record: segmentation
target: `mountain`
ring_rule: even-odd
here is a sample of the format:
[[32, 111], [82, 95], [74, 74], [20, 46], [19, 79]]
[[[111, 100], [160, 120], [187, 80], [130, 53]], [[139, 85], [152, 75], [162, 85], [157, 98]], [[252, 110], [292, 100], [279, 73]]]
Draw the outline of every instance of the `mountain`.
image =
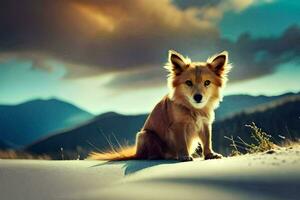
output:
[[51, 156], [56, 159], [61, 159], [61, 148], [64, 152], [64, 158], [72, 159], [77, 158], [79, 154], [82, 157], [86, 157], [87, 153], [92, 150], [101, 149], [106, 149], [110, 148], [111, 143], [115, 145], [119, 143], [118, 142], [123, 144], [127, 142], [134, 143], [136, 134], [142, 126], [147, 116], [148, 115], [144, 115], [128, 116], [119, 114], [112, 112], [108, 112], [110, 113], [105, 113], [97, 117], [83, 125], [70, 130], [64, 131], [46, 138], [31, 145], [26, 148], [26, 151], [37, 154], [47, 154]]
[[0, 141], [0, 150], [5, 150], [10, 148], [10, 146], [5, 142], [1, 140]]
[[[80, 155], [81, 159], [85, 157], [89, 151], [100, 149], [100, 150], [109, 149], [111, 145], [118, 146], [118, 142], [124, 144], [124, 141], [128, 141], [130, 144], [134, 144], [136, 132], [142, 127], [147, 115], [126, 116], [111, 112], [100, 115], [87, 123], [83, 125], [67, 131], [59, 132], [57, 134], [36, 142], [28, 146], [25, 150], [33, 153], [42, 154], [48, 154], [57, 159], [61, 159], [61, 147], [64, 151], [64, 158], [74, 159]], [[239, 134], [236, 130], [240, 130], [236, 126], [244, 127], [244, 124], [249, 123], [253, 120], [259, 125], [264, 124], [263, 128], [268, 126], [272, 131], [275, 129], [271, 129], [273, 124], [261, 120], [270, 121], [278, 120], [281, 123], [288, 123], [290, 126], [290, 120], [288, 112], [294, 113], [294, 115], [297, 115], [297, 109], [292, 109], [293, 105], [283, 104], [283, 107], [278, 110], [273, 110], [270, 115], [270, 111], [260, 111], [256, 110], [251, 113], [237, 113], [233, 118], [217, 121], [214, 125], [214, 139], [217, 145], [221, 145], [222, 153], [226, 149], [224, 141], [224, 135], [231, 135], [233, 132]], [[232, 105], [233, 112], [228, 111], [224, 108], [224, 112], [228, 115], [233, 115], [233, 113], [240, 112], [244, 109], [249, 110], [249, 106], [241, 107], [242, 104], [237, 95], [233, 97], [224, 98], [224, 102], [222, 104]], [[273, 105], [272, 101], [266, 104], [266, 99], [282, 99], [299, 96], [292, 94], [290, 95], [282, 95], [279, 97], [258, 97], [264, 100], [254, 101], [254, 107], [259, 104], [258, 108], [264, 107], [268, 108], [269, 105]], [[244, 105], [249, 105], [249, 102], [245, 99], [256, 99], [250, 96], [242, 95], [240, 99], [244, 99]], [[278, 118], [270, 119], [273, 114]], [[281, 117], [281, 113], [285, 113], [284, 118]], [[227, 129], [222, 130], [223, 126], [227, 126]], [[288, 111], [283, 110], [287, 105]], [[252, 118], [257, 114], [258, 118]], [[248, 118], [244, 115], [251, 115]], [[248, 133], [248, 129], [243, 131]], [[266, 112], [267, 119], [264, 117]], [[233, 122], [229, 120], [234, 118]], [[295, 129], [300, 131], [299, 127]], [[244, 117], [247, 119], [245, 122]], [[260, 104], [257, 102], [263, 102]], [[237, 109], [238, 106], [241, 109]], [[277, 131], [273, 133], [278, 133]]]
[[19, 147], [31, 143], [39, 138], [47, 135], [56, 131], [72, 127], [93, 118], [93, 115], [71, 104], [55, 99], [43, 100], [35, 100], [16, 105], [0, 105], [0, 139], [8, 142], [15, 145], [15, 147]]
[[286, 97], [299, 95], [300, 93], [286, 93], [281, 95], [275, 96], [269, 96], [261, 95], [257, 96], [245, 95], [229, 95], [224, 97], [222, 102], [221, 102], [219, 107], [216, 111], [216, 120], [221, 120], [233, 115], [245, 109], [252, 108], [272, 101]]
[[250, 124], [253, 122], [266, 133], [272, 136], [271, 140], [277, 144], [283, 142], [283, 138], [294, 140], [300, 138], [300, 95], [295, 96], [291, 96], [276, 100], [272, 102], [261, 105], [255, 108], [247, 109], [233, 116], [223, 120], [219, 121], [213, 125], [213, 142], [215, 149], [226, 154], [230, 152], [230, 141], [224, 138], [224, 136], [233, 136], [235, 139], [238, 136], [248, 143], [252, 143], [255, 142], [253, 138], [251, 138], [251, 132], [250, 128], [245, 126]]

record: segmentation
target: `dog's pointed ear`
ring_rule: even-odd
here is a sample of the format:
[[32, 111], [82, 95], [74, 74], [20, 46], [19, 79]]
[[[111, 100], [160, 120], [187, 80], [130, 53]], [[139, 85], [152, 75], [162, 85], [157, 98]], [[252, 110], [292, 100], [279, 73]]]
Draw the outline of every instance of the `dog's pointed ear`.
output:
[[225, 76], [230, 71], [231, 67], [228, 63], [228, 52], [226, 51], [224, 51], [219, 54], [213, 56], [208, 59], [207, 61], [209, 64], [209, 66], [214, 73], [219, 76]]
[[166, 68], [172, 73], [176, 74], [174, 75], [179, 75], [185, 70], [188, 68], [188, 64], [189, 64], [188, 60], [184, 58], [181, 54], [173, 50], [169, 50], [168, 61]]

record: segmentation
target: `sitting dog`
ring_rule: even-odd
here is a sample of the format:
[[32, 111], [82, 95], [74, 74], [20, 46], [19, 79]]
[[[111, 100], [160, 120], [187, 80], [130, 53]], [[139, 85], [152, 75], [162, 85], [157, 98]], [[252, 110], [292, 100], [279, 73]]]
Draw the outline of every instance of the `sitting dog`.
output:
[[192, 156], [200, 141], [205, 159], [215, 159], [223, 157], [219, 154], [214, 152], [212, 148], [212, 124], [214, 120], [214, 110], [218, 107], [219, 103], [222, 99], [222, 91], [226, 84], [227, 80], [227, 75], [232, 66], [228, 62], [228, 53], [225, 51], [217, 55], [208, 58], [206, 62], [193, 62], [189, 59], [170, 49], [167, 63], [165, 67], [169, 71], [168, 82], [169, 92], [154, 108], [148, 117], [140, 132], [137, 133], [135, 146], [123, 147], [117, 150], [113, 150], [108, 152], [92, 152], [89, 158], [99, 160], [118, 160], [141, 159], [174, 159], [182, 161], [189, 161], [193, 160]]

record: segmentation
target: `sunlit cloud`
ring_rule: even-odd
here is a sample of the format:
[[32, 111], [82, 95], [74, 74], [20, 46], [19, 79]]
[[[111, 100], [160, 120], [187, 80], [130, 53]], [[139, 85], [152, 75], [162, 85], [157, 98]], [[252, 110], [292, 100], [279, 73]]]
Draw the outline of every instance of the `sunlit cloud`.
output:
[[116, 26], [114, 19], [111, 18], [111, 16], [104, 14], [99, 11], [91, 6], [87, 6], [78, 4], [79, 3], [74, 3], [73, 5], [75, 9], [77, 9], [82, 16], [83, 17], [95, 24], [95, 28], [97, 31], [97, 29], [105, 31], [112, 32], [115, 30], [115, 26]]

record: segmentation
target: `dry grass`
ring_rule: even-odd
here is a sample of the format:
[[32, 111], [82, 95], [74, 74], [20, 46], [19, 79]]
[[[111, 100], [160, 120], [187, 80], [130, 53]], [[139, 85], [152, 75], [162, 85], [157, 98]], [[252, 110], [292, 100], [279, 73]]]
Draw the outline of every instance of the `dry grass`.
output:
[[281, 146], [286, 147], [295, 147], [299, 146], [300, 148], [300, 139], [293, 140], [289, 139], [285, 139], [283, 143], [282, 142]]
[[11, 150], [6, 150], [8, 151], [0, 151], [0, 159], [34, 159], [45, 160], [49, 160], [51, 159], [50, 156], [44, 155], [40, 155], [38, 156], [23, 152]]
[[251, 131], [251, 138], [256, 142], [252, 143], [249, 143], [245, 142], [242, 138], [238, 136], [236, 140], [231, 136], [232, 137], [229, 137], [225, 136], [225, 138], [231, 141], [230, 145], [232, 148], [231, 156], [235, 156], [240, 155], [244, 153], [249, 153], [251, 154], [261, 152], [265, 152], [273, 149], [279, 146], [272, 141], [271, 142], [272, 136], [263, 131], [260, 127], [259, 129], [253, 121], [251, 125], [246, 125], [246, 127], [249, 127]]

